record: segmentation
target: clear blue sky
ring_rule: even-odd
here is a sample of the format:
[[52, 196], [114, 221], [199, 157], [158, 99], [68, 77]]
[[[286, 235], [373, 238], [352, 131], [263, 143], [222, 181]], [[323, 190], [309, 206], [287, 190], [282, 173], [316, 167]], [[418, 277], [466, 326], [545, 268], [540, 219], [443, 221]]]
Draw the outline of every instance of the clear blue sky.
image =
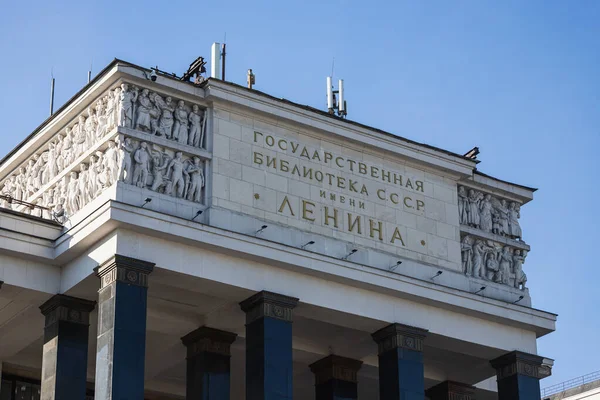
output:
[[84, 85], [91, 60], [95, 74], [115, 57], [181, 74], [199, 54], [209, 58], [210, 45], [227, 34], [228, 54], [227, 79], [244, 85], [246, 70], [252, 67], [257, 77], [256, 89], [297, 102], [323, 108], [325, 83], [335, 56], [335, 76], [345, 78], [350, 118], [416, 140], [460, 153], [479, 145], [482, 171], [502, 179], [540, 188], [533, 202], [521, 209], [524, 238], [533, 248], [524, 265], [535, 307], [560, 314], [556, 332], [539, 340], [539, 353], [556, 360], [553, 376], [542, 381], [542, 387], [600, 369], [600, 289], [600, 268], [596, 251], [600, 244], [598, 207], [600, 162], [597, 152], [600, 147], [600, 2], [596, 1], [379, 1], [236, 1], [210, 2], [102, 1], [3, 1], [0, 16], [0, 114], [1, 128], [0, 154], [5, 154], [47, 117], [51, 68], [57, 81], [56, 104], [60, 106]]

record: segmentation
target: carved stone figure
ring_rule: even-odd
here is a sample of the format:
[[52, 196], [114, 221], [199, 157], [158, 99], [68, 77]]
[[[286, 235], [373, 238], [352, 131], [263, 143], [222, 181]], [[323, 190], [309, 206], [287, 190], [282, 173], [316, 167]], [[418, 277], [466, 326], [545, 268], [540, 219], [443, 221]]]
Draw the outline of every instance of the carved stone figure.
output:
[[96, 132], [97, 134], [97, 124], [96, 117], [91, 107], [87, 107], [87, 112], [88, 116], [85, 121], [86, 143], [86, 149], [89, 149], [92, 145], [96, 143], [97, 139]]
[[202, 120], [202, 115], [200, 115], [198, 105], [193, 105], [192, 110], [189, 115], [188, 119], [190, 124], [190, 128], [188, 140], [188, 145], [196, 147], [202, 147], [202, 126], [201, 128]]
[[96, 139], [97, 141], [105, 135], [107, 131], [107, 118], [105, 112], [105, 107], [103, 99], [99, 99], [96, 103]]
[[489, 252], [494, 250], [493, 248], [487, 245], [481, 240], [476, 240], [475, 244], [473, 247], [473, 277], [483, 278], [485, 277], [484, 270], [484, 265], [486, 252]]
[[164, 189], [166, 185], [165, 179], [163, 175], [169, 164], [170, 159], [169, 159], [168, 155], [162, 153], [158, 151], [152, 151], [152, 168], [153, 182], [151, 188], [152, 191], [158, 192]]
[[141, 188], [145, 188], [150, 168], [150, 156], [147, 149], [147, 142], [141, 142], [139, 148], [135, 151], [134, 156], [135, 166], [133, 174], [133, 184]]
[[110, 186], [118, 180], [120, 171], [119, 169], [120, 163], [119, 151], [116, 147], [115, 142], [109, 140], [108, 147], [104, 154], [104, 163], [106, 167], [108, 175], [108, 180], [107, 185]]
[[472, 189], [469, 192], [467, 213], [468, 219], [468, 224], [473, 227], [479, 228], [480, 224], [480, 217], [479, 204], [483, 196], [482, 193], [476, 191]]
[[461, 249], [463, 272], [468, 276], [473, 276], [473, 262], [472, 264], [473, 256], [473, 239], [468, 235], [463, 238], [461, 242]]
[[72, 131], [68, 126], [65, 130], [65, 137], [63, 141], [63, 145], [62, 154], [64, 160], [63, 162], [63, 166], [66, 167], [71, 164], [74, 159], [73, 152]]
[[487, 254], [486, 269], [486, 274], [485, 278], [492, 281], [500, 282], [501, 278], [500, 270], [498, 262], [496, 258], [496, 253], [492, 252]]
[[171, 177], [170, 185], [167, 187], [168, 193], [166, 192], [168, 194], [174, 193], [177, 198], [182, 198], [184, 193], [185, 187], [185, 180], [184, 175], [187, 176], [188, 175], [183, 163], [182, 158], [182, 152], [177, 152], [174, 159], [170, 161], [167, 171], [167, 176]]
[[493, 208], [491, 201], [491, 194], [486, 194], [480, 204], [480, 229], [486, 232], [492, 232], [493, 226], [492, 214]]
[[74, 138], [75, 158], [81, 155], [86, 149], [86, 138], [85, 123], [85, 119], [83, 115], [78, 116], [78, 122], [73, 129], [75, 137]]
[[168, 139], [172, 139], [173, 123], [174, 125], [173, 116], [174, 108], [172, 104], [172, 97], [167, 97], [165, 101], [156, 93], [154, 97], [155, 103], [161, 110], [161, 114], [157, 134], [159, 136], [164, 136]]
[[98, 155], [91, 155], [90, 158], [90, 162], [88, 172], [88, 179], [87, 183], [88, 193], [89, 197], [93, 199], [97, 196], [99, 191], [98, 184], [98, 176], [101, 170], [99, 159]]
[[204, 179], [203, 170], [200, 158], [194, 156], [193, 162], [194, 163], [187, 168], [187, 173], [190, 179], [189, 186], [187, 190], [187, 200], [193, 201], [199, 203], [201, 202], [201, 193], [204, 186]]
[[500, 206], [497, 206], [496, 209], [498, 211], [500, 219], [500, 225], [501, 229], [500, 231], [501, 235], [506, 236], [508, 236], [510, 231], [509, 224], [509, 214], [508, 216], [509, 211], [507, 205], [507, 201], [503, 198], [500, 203]]
[[134, 150], [133, 146], [130, 138], [126, 138], [122, 143], [119, 139], [118, 154], [118, 172], [117, 179], [131, 185], [133, 176], [132, 165], [132, 154]]
[[69, 182], [67, 188], [67, 212], [70, 217], [79, 210], [81, 205], [80, 201], [79, 192], [79, 187], [78, 176], [77, 172], [71, 172], [69, 176]]
[[106, 122], [107, 131], [109, 131], [117, 125], [117, 117], [116, 115], [120, 89], [116, 88], [113, 92], [109, 92], [107, 96], [106, 104], [106, 108], [105, 113], [106, 111], [107, 124]]
[[46, 173], [48, 181], [53, 179], [57, 175], [58, 171], [57, 161], [56, 146], [52, 141], [49, 145], [49, 148], [47, 156]]
[[119, 125], [128, 128], [133, 128], [133, 108], [135, 103], [137, 99], [138, 93], [135, 89], [130, 90], [128, 83], [122, 83], [121, 86], [119, 101]]
[[82, 207], [91, 201], [88, 190], [88, 166], [84, 163], [80, 163], [80, 171], [78, 179], [78, 191], [79, 201], [80, 207]]
[[511, 202], [509, 208], [509, 235], [514, 238], [520, 239], [522, 235], [521, 227], [519, 223], [520, 213], [519, 205], [515, 202]]
[[173, 132], [173, 139], [183, 144], [188, 144], [188, 113], [185, 107], [184, 101], [180, 100], [178, 104], [174, 114], [175, 120]]
[[137, 107], [137, 116], [135, 125], [135, 129], [141, 130], [146, 132], [150, 132], [152, 128], [151, 125], [151, 117], [150, 113], [154, 107], [149, 97], [149, 93], [148, 89], [143, 89], [137, 99], [138, 104]]
[[512, 257], [513, 256], [511, 248], [507, 246], [505, 246], [500, 254], [500, 278], [499, 280], [501, 283], [508, 284], [511, 270], [511, 265], [513, 260]]
[[527, 278], [525, 274], [522, 269], [522, 265], [524, 262], [525, 257], [522, 251], [515, 248], [513, 258], [513, 268], [515, 277], [514, 284], [514, 288], [519, 288], [523, 290], [525, 289], [525, 285]]
[[468, 198], [466, 190], [464, 186], [458, 186], [458, 202], [459, 216], [459, 220], [460, 224], [468, 224]]

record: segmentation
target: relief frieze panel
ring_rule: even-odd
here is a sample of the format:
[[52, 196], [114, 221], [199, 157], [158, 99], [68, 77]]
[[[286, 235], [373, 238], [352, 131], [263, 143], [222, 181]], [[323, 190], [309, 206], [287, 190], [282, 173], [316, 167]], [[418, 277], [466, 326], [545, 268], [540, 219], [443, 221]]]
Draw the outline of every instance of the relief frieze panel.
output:
[[[48, 142], [0, 183], [0, 206], [63, 222], [118, 181], [176, 198], [197, 203], [204, 203], [205, 168], [210, 156], [203, 148], [206, 125], [206, 110], [197, 105], [125, 83], [106, 92], [91, 104]], [[21, 202], [29, 203], [39, 207], [24, 206]]]

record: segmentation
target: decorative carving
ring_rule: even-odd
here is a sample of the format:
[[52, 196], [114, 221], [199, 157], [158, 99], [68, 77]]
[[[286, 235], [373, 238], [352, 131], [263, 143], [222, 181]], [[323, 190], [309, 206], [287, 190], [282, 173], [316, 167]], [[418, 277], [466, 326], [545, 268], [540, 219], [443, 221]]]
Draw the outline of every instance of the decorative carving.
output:
[[[161, 136], [175, 141], [182, 145], [203, 148], [206, 125], [206, 112], [196, 104], [190, 104], [178, 99], [176, 108], [170, 95], [164, 98], [158, 93], [123, 82], [119, 87], [111, 90], [91, 104], [59, 133], [0, 184], [0, 194], [6, 197], [37, 204], [38, 191], [66, 170], [69, 171], [64, 184], [64, 192], [54, 195], [44, 194], [41, 203], [71, 215], [97, 196], [101, 190], [120, 180], [131, 185], [135, 174], [133, 162], [136, 156], [144, 161], [135, 163], [139, 173], [138, 186], [145, 187], [159, 171], [162, 175], [156, 180], [160, 183], [149, 184], [151, 190], [159, 191], [192, 201], [199, 202], [204, 181], [203, 169], [200, 162], [181, 156], [173, 161], [169, 171], [155, 168], [153, 152], [143, 153], [128, 137], [122, 142], [108, 142], [108, 149], [97, 154], [86, 163], [73, 168], [73, 164], [80, 156], [98, 143], [118, 125], [154, 136]], [[0, 206], [16, 210], [19, 206], [2, 199]], [[161, 150], [160, 166], [166, 162], [166, 154]], [[175, 174], [175, 180], [166, 177]], [[25, 207], [19, 211], [28, 211]], [[169, 163], [174, 158], [170, 156]]]
[[423, 342], [428, 330], [395, 323], [385, 327], [372, 334], [373, 339], [378, 345], [380, 355], [390, 350], [397, 348], [403, 348], [420, 352], [423, 351]]
[[527, 279], [526, 275], [522, 270], [522, 265], [525, 259], [526, 254], [525, 250], [515, 249], [509, 246], [488, 240], [477, 239], [469, 235], [465, 235], [462, 239], [461, 246], [463, 273], [470, 276], [508, 285], [524, 290]]
[[237, 334], [216, 329], [205, 326], [203, 326], [181, 338], [182, 343], [187, 347], [187, 357], [193, 357], [205, 352], [218, 354], [226, 356], [230, 356], [230, 350], [231, 344], [235, 341]]
[[357, 374], [363, 363], [362, 361], [352, 359], [335, 355], [332, 354], [313, 363], [309, 367], [315, 376], [315, 381], [317, 385], [333, 380], [357, 383]]
[[111, 284], [116, 281], [118, 281], [132, 285], [147, 287], [148, 285], [148, 275], [153, 271], [154, 263], [144, 261], [123, 256], [117, 254], [112, 258], [97, 268], [97, 275], [101, 281], [101, 289]]
[[240, 307], [246, 314], [246, 323], [249, 324], [260, 318], [267, 317], [274, 318], [290, 322], [292, 321], [292, 311], [296, 306], [298, 302], [297, 298], [282, 295], [270, 292], [263, 291], [254, 295], [240, 303]]
[[522, 234], [519, 222], [520, 214], [520, 205], [515, 202], [509, 202], [505, 199], [499, 199], [489, 194], [485, 194], [474, 189], [467, 190], [462, 186], [458, 186], [458, 197], [459, 219], [460, 223], [490, 233], [507, 237], [512, 239], [521, 240]]
[[517, 351], [513, 351], [491, 361], [490, 363], [496, 370], [498, 380], [504, 379], [517, 374], [531, 377], [541, 379], [551, 375], [551, 367], [543, 363], [543, 358], [539, 356], [525, 353]]

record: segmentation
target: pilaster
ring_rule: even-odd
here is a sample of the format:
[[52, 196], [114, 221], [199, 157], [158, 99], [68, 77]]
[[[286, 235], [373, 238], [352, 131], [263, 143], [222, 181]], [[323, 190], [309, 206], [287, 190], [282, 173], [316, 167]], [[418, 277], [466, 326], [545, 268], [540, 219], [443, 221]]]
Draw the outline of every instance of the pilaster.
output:
[[61, 294], [57, 294], [42, 305], [40, 309], [45, 318], [41, 387], [41, 395], [44, 400], [65, 399], [84, 400], [86, 391], [89, 319], [89, 315], [95, 306], [95, 302]]
[[187, 347], [186, 394], [186, 400], [226, 400], [230, 398], [230, 345], [235, 341], [237, 334], [203, 326], [181, 338], [182, 342]]
[[490, 362], [492, 366], [496, 369], [498, 386], [498, 400], [539, 400], [541, 396], [539, 380], [551, 375], [551, 367], [543, 364], [544, 358], [540, 356], [517, 351], [513, 351], [495, 359]]
[[453, 381], [444, 381], [435, 386], [425, 391], [430, 400], [476, 400], [475, 393], [475, 389], [473, 386]]
[[241, 308], [246, 314], [246, 400], [291, 400], [293, 395], [292, 330], [292, 311], [297, 305], [299, 299], [270, 292], [262, 291], [240, 303]]
[[315, 376], [315, 400], [349, 400], [358, 398], [357, 386], [358, 382], [358, 371], [362, 365], [362, 361], [352, 359], [335, 355], [330, 355], [310, 365], [311, 370]]
[[382, 328], [371, 335], [378, 345], [379, 353], [379, 378], [380, 400], [424, 399], [424, 384], [423, 343], [428, 330], [395, 323]]
[[153, 263], [122, 256], [116, 255], [97, 269], [97, 275], [100, 279], [98, 329], [97, 342], [95, 400], [144, 399], [144, 375], [146, 328], [147, 299], [148, 277], [154, 267]]

